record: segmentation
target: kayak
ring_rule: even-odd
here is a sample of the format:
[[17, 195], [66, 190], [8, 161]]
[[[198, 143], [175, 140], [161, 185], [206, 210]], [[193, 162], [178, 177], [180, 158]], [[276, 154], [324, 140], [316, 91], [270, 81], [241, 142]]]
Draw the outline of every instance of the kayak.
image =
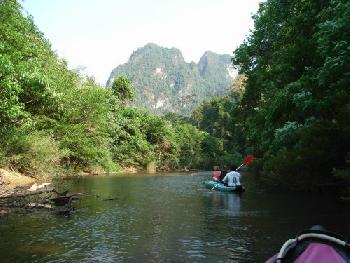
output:
[[316, 225], [307, 230], [302, 232], [294, 239], [290, 239], [284, 243], [279, 252], [264, 263], [285, 263], [289, 262], [308, 263], [326, 263], [330, 262], [337, 263], [345, 263], [350, 262], [350, 245], [344, 241], [343, 237], [332, 233], [325, 230], [322, 226]]
[[227, 192], [242, 192], [246, 190], [241, 186], [236, 186], [230, 187], [225, 185], [225, 184], [211, 180], [207, 180], [206, 182], [205, 180], [205, 184], [207, 188], [220, 191]]

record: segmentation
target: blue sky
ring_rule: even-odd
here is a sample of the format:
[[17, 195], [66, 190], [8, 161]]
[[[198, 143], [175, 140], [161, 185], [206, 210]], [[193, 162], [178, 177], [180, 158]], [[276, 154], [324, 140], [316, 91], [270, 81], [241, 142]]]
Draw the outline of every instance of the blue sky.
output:
[[251, 16], [258, 10], [258, 0], [123, 0], [24, 0], [22, 4], [26, 12], [33, 16], [36, 24], [40, 30], [51, 43], [53, 48], [60, 56], [68, 61], [70, 68], [82, 68], [88, 74], [94, 76], [99, 83], [104, 84], [113, 68], [122, 63], [126, 63], [132, 52], [150, 42], [166, 47], [175, 47], [181, 50], [187, 62], [193, 61], [198, 62], [199, 58], [205, 51], [210, 50], [222, 54], [232, 54], [233, 50], [241, 43], [253, 27]]

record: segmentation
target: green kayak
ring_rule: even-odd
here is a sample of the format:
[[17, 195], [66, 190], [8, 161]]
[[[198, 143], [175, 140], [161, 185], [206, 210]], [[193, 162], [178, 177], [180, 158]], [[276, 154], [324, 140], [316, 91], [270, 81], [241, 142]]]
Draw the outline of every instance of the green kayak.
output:
[[211, 180], [207, 180], [206, 182], [205, 180], [205, 184], [208, 189], [211, 189], [226, 192], [242, 192], [246, 190], [241, 186], [235, 186], [231, 187], [227, 186], [222, 183]]

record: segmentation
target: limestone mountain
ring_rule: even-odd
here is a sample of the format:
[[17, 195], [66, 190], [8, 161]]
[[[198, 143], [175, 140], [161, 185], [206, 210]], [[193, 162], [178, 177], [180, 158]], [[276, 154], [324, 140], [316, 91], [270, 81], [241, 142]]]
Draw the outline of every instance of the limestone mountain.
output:
[[132, 53], [127, 63], [117, 66], [111, 73], [106, 85], [110, 86], [115, 78], [122, 76], [126, 76], [131, 80], [136, 93], [136, 97], [134, 102], [134, 106], [147, 109], [154, 113], [160, 114], [168, 112], [172, 112], [184, 115], [189, 115], [196, 106], [201, 102], [215, 96], [220, 96], [228, 94], [234, 78], [236, 74], [231, 64], [231, 59], [230, 55], [219, 55], [210, 51], [205, 52], [198, 63], [193, 62], [189, 63], [185, 62], [181, 51], [175, 48], [164, 48], [152, 43], [150, 43]]

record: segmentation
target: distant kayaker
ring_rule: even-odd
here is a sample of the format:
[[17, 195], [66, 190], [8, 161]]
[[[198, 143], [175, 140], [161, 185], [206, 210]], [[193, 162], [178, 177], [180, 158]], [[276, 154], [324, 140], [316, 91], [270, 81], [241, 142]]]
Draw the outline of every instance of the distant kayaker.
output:
[[220, 182], [220, 178], [221, 172], [220, 170], [214, 170], [212, 173], [212, 180], [215, 181]]
[[238, 187], [242, 187], [240, 181], [241, 174], [240, 173], [236, 171], [237, 167], [236, 165], [232, 165], [230, 168], [230, 172], [228, 172], [225, 176], [222, 181], [223, 183], [228, 185], [230, 187], [234, 186]]
[[211, 178], [212, 180], [218, 182], [222, 182], [223, 179], [227, 173], [227, 171], [223, 170], [221, 170], [218, 166], [214, 166], [214, 171], [213, 169]]

